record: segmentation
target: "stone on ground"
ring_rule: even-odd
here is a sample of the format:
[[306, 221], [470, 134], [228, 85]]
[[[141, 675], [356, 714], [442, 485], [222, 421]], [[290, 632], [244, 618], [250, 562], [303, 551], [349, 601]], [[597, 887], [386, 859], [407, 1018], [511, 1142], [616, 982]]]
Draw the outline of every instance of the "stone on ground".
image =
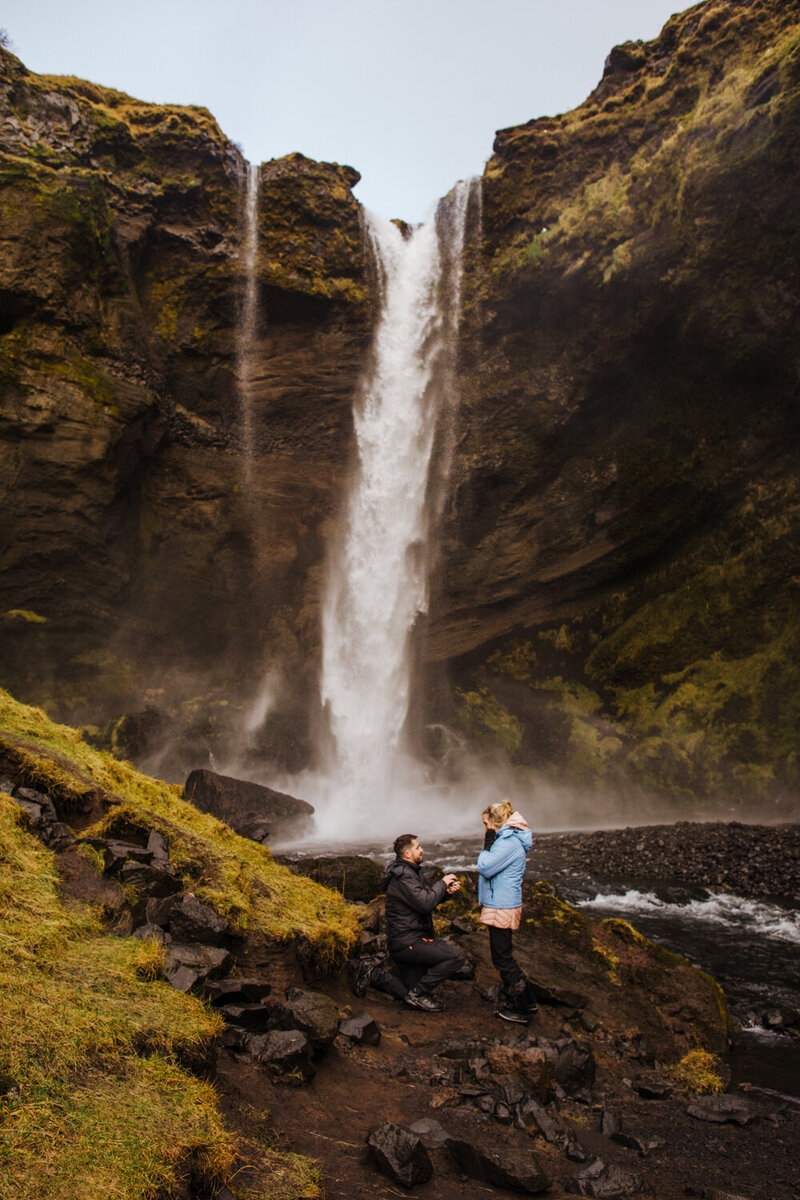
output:
[[470, 1142], [452, 1137], [446, 1141], [446, 1147], [455, 1165], [460, 1172], [470, 1177], [495, 1186], [529, 1194], [536, 1194], [547, 1190], [550, 1186], [550, 1181], [533, 1153], [527, 1149], [504, 1146], [492, 1151], [483, 1149]]
[[370, 1131], [366, 1140], [372, 1158], [381, 1171], [400, 1185], [410, 1187], [426, 1182], [433, 1176], [433, 1166], [420, 1137], [397, 1125], [387, 1122]]

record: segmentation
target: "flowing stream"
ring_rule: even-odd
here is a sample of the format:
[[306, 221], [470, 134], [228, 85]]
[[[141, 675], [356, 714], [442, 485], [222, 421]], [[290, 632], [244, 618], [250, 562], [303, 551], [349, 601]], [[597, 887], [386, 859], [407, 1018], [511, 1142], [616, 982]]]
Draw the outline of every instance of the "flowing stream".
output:
[[437, 487], [448, 466], [447, 418], [454, 401], [454, 360], [462, 271], [461, 264], [470, 194], [477, 181], [459, 184], [427, 223], [405, 233], [394, 224], [367, 213], [367, 230], [378, 273], [381, 309], [371, 356], [354, 410], [358, 461], [338, 536], [332, 548], [322, 614], [323, 651], [321, 697], [329, 719], [325, 797], [316, 797], [320, 833], [383, 811], [410, 818], [426, 804], [424, 775], [403, 741], [411, 691], [409, 641], [416, 619], [427, 610], [429, 569]]

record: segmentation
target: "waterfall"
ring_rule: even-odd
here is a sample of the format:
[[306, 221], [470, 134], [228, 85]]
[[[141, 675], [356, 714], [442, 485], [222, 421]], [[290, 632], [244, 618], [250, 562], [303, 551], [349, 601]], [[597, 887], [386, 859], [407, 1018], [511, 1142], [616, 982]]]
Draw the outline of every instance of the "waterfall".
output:
[[260, 174], [259, 165], [247, 163], [241, 225], [241, 259], [244, 278], [244, 287], [240, 307], [236, 337], [236, 370], [241, 420], [243, 483], [246, 496], [251, 494], [255, 448], [251, 397], [252, 373], [252, 355], [258, 320], [258, 291], [256, 271], [258, 240], [258, 201]]
[[439, 428], [453, 401], [455, 339], [460, 301], [461, 263], [470, 193], [474, 183], [460, 183], [438, 207], [435, 217], [406, 235], [394, 224], [367, 213], [367, 230], [379, 279], [380, 313], [370, 360], [354, 408], [358, 461], [339, 535], [331, 553], [322, 613], [323, 651], [321, 697], [329, 717], [333, 745], [328, 770], [327, 798], [320, 811], [321, 832], [387, 807], [411, 815], [425, 785], [422, 768], [414, 763], [402, 741], [411, 690], [409, 640], [416, 618], [428, 608], [427, 579], [430, 547], [432, 454], [443, 444]]

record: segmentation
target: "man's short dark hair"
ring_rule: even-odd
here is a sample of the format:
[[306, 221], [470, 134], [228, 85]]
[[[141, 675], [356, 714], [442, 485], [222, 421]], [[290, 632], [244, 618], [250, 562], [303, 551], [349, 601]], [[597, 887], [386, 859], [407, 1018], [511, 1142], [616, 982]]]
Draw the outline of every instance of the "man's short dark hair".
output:
[[398, 835], [393, 844], [393, 848], [396, 858], [401, 858], [405, 849], [409, 847], [413, 842], [417, 840], [417, 834], [406, 834]]

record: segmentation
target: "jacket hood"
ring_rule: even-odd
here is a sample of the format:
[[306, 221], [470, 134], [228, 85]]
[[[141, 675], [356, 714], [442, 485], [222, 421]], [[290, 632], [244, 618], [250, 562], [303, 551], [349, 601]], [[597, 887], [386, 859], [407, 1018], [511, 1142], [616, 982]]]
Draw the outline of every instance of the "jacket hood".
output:
[[381, 878], [381, 887], [384, 892], [391, 878], [403, 874], [406, 870], [419, 871], [416, 866], [403, 859], [395, 859], [384, 868]]
[[529, 826], [526, 820], [516, 809], [505, 823], [505, 825], [514, 829], [527, 830]]

